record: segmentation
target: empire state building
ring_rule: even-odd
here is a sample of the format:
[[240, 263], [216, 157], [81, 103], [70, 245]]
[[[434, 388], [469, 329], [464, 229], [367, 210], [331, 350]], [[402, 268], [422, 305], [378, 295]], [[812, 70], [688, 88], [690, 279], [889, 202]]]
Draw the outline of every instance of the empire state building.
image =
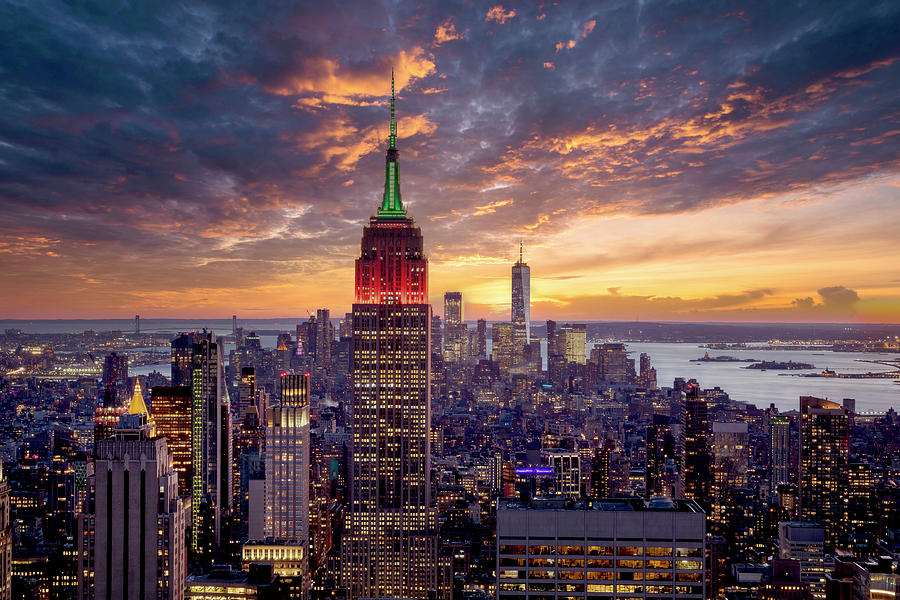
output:
[[355, 301], [352, 314], [353, 334], [353, 378], [351, 488], [349, 516], [342, 544], [342, 580], [351, 598], [427, 598], [431, 589], [443, 597], [438, 580], [436, 518], [431, 503], [430, 464], [430, 336], [431, 308], [427, 301], [427, 260], [424, 255], [422, 232], [405, 210], [400, 193], [392, 76], [390, 134], [386, 158], [384, 191], [381, 205], [363, 230], [360, 257], [356, 260]]

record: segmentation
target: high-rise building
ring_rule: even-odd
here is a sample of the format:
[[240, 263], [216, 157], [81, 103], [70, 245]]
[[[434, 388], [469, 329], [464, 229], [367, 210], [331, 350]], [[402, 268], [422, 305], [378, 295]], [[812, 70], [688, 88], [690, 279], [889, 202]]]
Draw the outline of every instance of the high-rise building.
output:
[[809, 583], [813, 598], [820, 600], [825, 598], [826, 569], [825, 560], [825, 530], [816, 523], [792, 521], [779, 522], [779, 558], [784, 559], [792, 559], [800, 562], [801, 580]]
[[433, 356], [442, 356], [443, 351], [442, 339], [443, 335], [442, 318], [438, 315], [432, 315], [431, 332], [431, 352]]
[[612, 440], [603, 440], [600, 446], [593, 449], [593, 455], [591, 459], [591, 477], [589, 495], [594, 498], [605, 498], [610, 496], [610, 463], [611, 453], [615, 448], [615, 442]]
[[187, 560], [185, 544], [186, 508], [178, 493], [177, 476], [164, 438], [156, 436], [146, 408], [140, 395], [136, 393], [112, 438], [101, 440], [96, 453], [95, 472], [89, 479], [89, 490], [85, 512], [79, 514], [78, 560], [78, 597], [84, 600], [122, 598], [180, 600], [183, 596]]
[[315, 356], [316, 367], [326, 367], [330, 364], [332, 356], [332, 348], [334, 340], [334, 327], [331, 321], [329, 309], [318, 309], [316, 317]]
[[281, 397], [279, 405], [268, 407], [265, 443], [265, 536], [281, 540], [306, 543], [308, 539], [309, 511], [309, 475], [310, 453], [309, 422], [309, 375], [288, 373], [281, 376]]
[[188, 386], [192, 385], [192, 355], [194, 342], [200, 338], [196, 333], [180, 333], [171, 343], [171, 382], [172, 386]]
[[474, 356], [480, 359], [487, 358], [487, 323], [485, 319], [478, 319], [476, 326], [476, 339]]
[[255, 368], [251, 366], [241, 368], [239, 387], [238, 419], [243, 424], [247, 410], [250, 406], [255, 403], [256, 395], [256, 377]]
[[591, 367], [596, 370], [598, 380], [616, 383], [625, 383], [630, 381], [634, 368], [633, 360], [628, 359], [626, 345], [619, 343], [596, 344], [591, 350], [590, 359]]
[[586, 364], [586, 324], [566, 324], [557, 330], [556, 335], [560, 337], [557, 338], [558, 349], [568, 362], [582, 365]]
[[178, 485], [179, 495], [183, 497], [191, 497], [192, 466], [191, 462], [192, 450], [191, 442], [192, 426], [192, 391], [190, 386], [157, 386], [150, 389], [157, 434], [166, 439], [168, 448], [172, 456], [173, 469], [178, 473]]
[[639, 359], [639, 365], [638, 384], [648, 389], [656, 389], [657, 385], [657, 374], [655, 369], [651, 365], [651, 359], [649, 355], [645, 353], [641, 353]]
[[769, 418], [769, 475], [770, 493], [775, 494], [779, 485], [790, 483], [790, 421], [788, 417], [774, 415]]
[[509, 370], [517, 364], [521, 358], [522, 348], [517, 348], [516, 344], [513, 323], [493, 323], [491, 327], [492, 355], [492, 360], [497, 363], [500, 374], [504, 376], [508, 374]]
[[684, 497], [695, 500], [703, 506], [708, 508], [711, 498], [711, 460], [708, 440], [709, 426], [707, 400], [702, 395], [698, 386], [693, 385], [688, 388], [684, 400]]
[[191, 410], [192, 430], [192, 465], [193, 469], [191, 502], [192, 549], [201, 554], [208, 552], [220, 545], [222, 522], [232, 503], [231, 481], [231, 445], [230, 406], [224, 380], [222, 347], [212, 333], [205, 333], [194, 342], [192, 354], [192, 406]]
[[0, 600], [12, 600], [12, 531], [10, 517], [10, 488], [8, 480], [3, 476], [2, 461], [0, 461]]
[[662, 496], [675, 497], [680, 496], [679, 475], [677, 469], [675, 443], [675, 438], [668, 415], [654, 414], [647, 428], [646, 437], [645, 489], [646, 497]]
[[341, 551], [341, 580], [351, 599], [384, 597], [423, 598], [438, 587], [436, 516], [431, 504], [430, 457], [430, 342], [431, 308], [427, 301], [427, 260], [424, 255], [422, 232], [405, 212], [400, 193], [393, 96], [392, 92], [390, 134], [385, 167], [385, 183], [382, 204], [363, 231], [360, 257], [356, 262], [356, 291], [353, 309], [353, 380], [351, 487], [349, 507]]
[[119, 400], [128, 398], [121, 396], [127, 391], [128, 377], [128, 356], [116, 352], [112, 352], [104, 358], [102, 377], [104, 391], [103, 406], [111, 406], [120, 404]]
[[524, 262], [523, 253], [523, 244], [520, 243], [519, 260], [512, 266], [511, 301], [511, 321], [516, 329], [522, 332], [520, 341], [523, 345], [529, 343], [531, 338], [530, 333], [530, 267]]
[[527, 503], [503, 498], [497, 501], [497, 598], [513, 600], [565, 596], [575, 598], [704, 598], [705, 572], [704, 563], [706, 534], [704, 513], [694, 501], [659, 498], [648, 501], [633, 498], [627, 499], [555, 500], [535, 499]]
[[848, 410], [837, 403], [814, 397], [805, 396], [800, 398], [800, 514], [803, 521], [818, 523], [825, 528], [825, 550], [830, 552], [845, 543], [848, 537], [846, 509], [849, 501], [848, 491], [849, 439]]
[[554, 489], [556, 493], [570, 498], [577, 498], [581, 496], [581, 456], [578, 451], [559, 448], [546, 448], [541, 451], [543, 462], [553, 469], [554, 483]]
[[747, 474], [750, 453], [748, 424], [744, 423], [713, 422], [712, 427], [711, 453], [712, 459], [711, 520], [717, 529], [727, 529], [726, 508], [735, 504], [734, 491], [747, 485]]
[[443, 352], [445, 363], [454, 364], [461, 362], [465, 357], [467, 342], [466, 333], [466, 326], [464, 322], [462, 292], [446, 292], [444, 296], [444, 333]]

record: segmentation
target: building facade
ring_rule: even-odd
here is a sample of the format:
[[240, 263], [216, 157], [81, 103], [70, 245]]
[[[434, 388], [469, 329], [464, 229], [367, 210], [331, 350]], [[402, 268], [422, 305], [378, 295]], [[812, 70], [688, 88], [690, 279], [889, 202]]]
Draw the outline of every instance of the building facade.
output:
[[191, 454], [192, 450], [191, 443], [192, 427], [191, 423], [192, 397], [192, 391], [190, 386], [155, 386], [151, 390], [154, 420], [158, 436], [166, 438], [168, 447], [173, 457], [173, 466], [178, 474], [179, 495], [183, 497], [190, 497], [192, 472]]
[[385, 184], [382, 204], [363, 231], [360, 257], [356, 262], [356, 298], [353, 307], [353, 383], [351, 476], [349, 509], [341, 551], [341, 578], [350, 598], [424, 598], [438, 586], [436, 521], [431, 502], [430, 459], [430, 342], [431, 308], [427, 300], [427, 261], [424, 254], [422, 232], [405, 210], [400, 195], [394, 102], [392, 94], [390, 135], [385, 168]]
[[517, 338], [523, 345], [529, 343], [531, 338], [530, 333], [530, 268], [524, 261], [522, 244], [520, 243], [519, 259], [512, 267], [511, 278], [511, 321], [516, 331], [521, 333]]
[[541, 598], [576, 598], [595, 599], [675, 597], [700, 599], [704, 597], [705, 514], [695, 502], [660, 498], [649, 501], [635, 499], [563, 500], [535, 499], [527, 503], [501, 498], [497, 506], [497, 599], [502, 600]]
[[143, 600], [181, 600], [184, 596], [184, 581], [187, 574], [185, 535], [188, 511], [178, 493], [177, 474], [173, 467], [172, 458], [164, 438], [156, 436], [145, 407], [132, 403], [112, 438], [102, 440], [97, 449], [94, 475], [89, 478], [89, 490], [85, 511], [79, 514], [78, 559], [78, 597], [84, 600], [124, 598]]
[[192, 350], [192, 407], [191, 411], [192, 433], [192, 466], [191, 501], [192, 550], [201, 554], [209, 551], [220, 544], [223, 518], [230, 508], [232, 500], [231, 486], [232, 444], [230, 407], [224, 379], [222, 347], [212, 333], [206, 333], [195, 340]]
[[310, 434], [309, 429], [309, 374], [283, 374], [281, 378], [281, 401], [279, 405], [267, 408], [265, 447], [265, 537], [303, 543], [308, 542], [309, 507]]
[[829, 552], [845, 543], [847, 539], [847, 507], [849, 500], [849, 412], [838, 403], [818, 398], [805, 396], [800, 398], [800, 510], [801, 520], [821, 524], [825, 531], [825, 549]]

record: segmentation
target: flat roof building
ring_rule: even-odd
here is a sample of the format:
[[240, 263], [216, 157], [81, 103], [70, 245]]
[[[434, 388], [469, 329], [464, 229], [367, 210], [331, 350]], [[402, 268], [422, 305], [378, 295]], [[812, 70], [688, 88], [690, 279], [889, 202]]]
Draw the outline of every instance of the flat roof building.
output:
[[497, 597], [501, 600], [523, 600], [533, 598], [580, 598], [601, 600], [654, 597], [704, 598], [706, 515], [695, 501], [664, 498], [640, 499], [582, 499], [576, 500], [536, 498], [528, 502], [499, 498], [497, 506]]

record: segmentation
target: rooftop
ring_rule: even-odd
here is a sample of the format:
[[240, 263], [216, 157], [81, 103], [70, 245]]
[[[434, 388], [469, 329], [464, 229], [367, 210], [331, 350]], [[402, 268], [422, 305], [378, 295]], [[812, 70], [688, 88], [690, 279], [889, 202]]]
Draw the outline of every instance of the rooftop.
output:
[[703, 513], [702, 509], [693, 500], [678, 500], [666, 497], [658, 497], [647, 500], [636, 498], [610, 498], [602, 499], [582, 498], [574, 500], [557, 497], [536, 497], [527, 502], [518, 499], [504, 498], [498, 500], [498, 510], [570, 510], [620, 512], [674, 512]]

